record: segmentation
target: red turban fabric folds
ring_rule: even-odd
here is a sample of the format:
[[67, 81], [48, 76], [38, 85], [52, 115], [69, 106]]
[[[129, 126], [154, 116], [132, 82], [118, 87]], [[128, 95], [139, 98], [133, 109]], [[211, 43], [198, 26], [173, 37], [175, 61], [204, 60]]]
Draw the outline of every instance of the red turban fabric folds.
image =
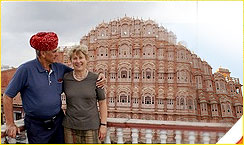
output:
[[57, 34], [56, 34], [53, 32], [40, 32], [36, 34], [31, 37], [30, 42], [31, 47], [32, 47], [37, 50], [42, 51], [48, 51], [56, 49], [58, 45], [58, 38]]

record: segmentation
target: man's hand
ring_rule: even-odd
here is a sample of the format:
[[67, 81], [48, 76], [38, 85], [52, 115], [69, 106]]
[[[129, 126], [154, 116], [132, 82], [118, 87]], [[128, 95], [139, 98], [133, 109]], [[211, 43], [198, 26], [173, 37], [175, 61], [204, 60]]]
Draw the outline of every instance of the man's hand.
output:
[[105, 78], [104, 74], [100, 73], [97, 80], [96, 85], [98, 87], [103, 89], [106, 82], [106, 78]]
[[16, 138], [16, 135], [17, 133], [20, 134], [20, 129], [14, 124], [8, 124], [10, 125], [6, 125], [6, 133], [9, 137]]
[[14, 138], [16, 138], [16, 134], [19, 133], [20, 133], [20, 129], [14, 124], [13, 111], [13, 98], [10, 97], [5, 94], [4, 93], [3, 100], [3, 106], [5, 115], [6, 123], [6, 131], [5, 131], [8, 136]]
[[103, 141], [105, 139], [107, 130], [107, 127], [103, 125], [101, 125], [99, 129], [99, 140]]

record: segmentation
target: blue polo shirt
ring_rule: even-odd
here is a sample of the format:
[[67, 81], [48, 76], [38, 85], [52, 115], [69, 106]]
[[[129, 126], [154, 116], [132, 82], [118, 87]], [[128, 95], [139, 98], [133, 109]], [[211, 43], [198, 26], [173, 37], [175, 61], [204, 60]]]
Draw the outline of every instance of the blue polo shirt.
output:
[[63, 92], [62, 85], [63, 81], [63, 77], [66, 72], [72, 71], [72, 69], [64, 65], [59, 63], [55, 63], [51, 64], [52, 71], [48, 72], [43, 68], [38, 59], [35, 59], [20, 65], [9, 84], [5, 92], [6, 95], [12, 98], [16, 96], [19, 91], [21, 94], [22, 102], [25, 113], [29, 116], [45, 119], [49, 118], [55, 115], [60, 112], [61, 106], [61, 93]]

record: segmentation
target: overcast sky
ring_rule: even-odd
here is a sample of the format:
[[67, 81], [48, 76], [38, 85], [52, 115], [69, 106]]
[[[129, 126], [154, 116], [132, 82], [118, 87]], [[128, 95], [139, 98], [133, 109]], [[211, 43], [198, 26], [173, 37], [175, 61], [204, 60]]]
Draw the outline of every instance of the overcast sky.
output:
[[185, 41], [189, 49], [199, 56], [202, 60], [206, 60], [212, 67], [214, 73], [219, 66], [227, 68], [231, 71], [231, 76], [240, 78], [243, 83], [243, 2], [239, 1], [235, 2], [231, 1], [211, 1], [207, 2], [203, 1], [196, 2], [192, 1], [188, 2], [176, 1], [146, 2], [5, 2], [1, 2], [1, 64], [17, 67], [21, 64], [27, 61], [35, 58], [35, 54], [34, 49], [30, 47], [29, 40], [32, 35], [40, 31], [53, 31], [57, 33], [59, 37], [59, 46], [78, 44], [81, 37], [85, 35], [92, 29], [102, 22], [106, 22], [126, 16], [130, 17], [154, 20], [159, 26], [163, 26], [177, 35], [177, 41]]

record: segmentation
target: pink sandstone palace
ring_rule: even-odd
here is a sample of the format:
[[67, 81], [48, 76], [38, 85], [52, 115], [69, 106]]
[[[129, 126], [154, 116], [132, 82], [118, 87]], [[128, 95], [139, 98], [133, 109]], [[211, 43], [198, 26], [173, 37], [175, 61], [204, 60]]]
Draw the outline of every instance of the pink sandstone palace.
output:
[[[106, 74], [107, 83], [105, 88], [109, 110], [108, 117], [113, 118], [126, 118], [152, 120], [196, 121], [207, 122], [236, 122], [242, 115], [242, 96], [241, 85], [238, 78], [230, 77], [229, 69], [219, 68], [217, 72], [212, 75], [212, 68], [206, 61], [202, 61], [196, 54], [191, 53], [189, 49], [179, 43], [176, 43], [176, 37], [171, 31], [169, 32], [164, 27], [160, 27], [154, 22], [150, 20], [145, 21], [128, 17], [123, 18], [106, 23], [101, 23], [80, 40], [80, 44], [86, 44], [89, 48], [89, 62], [88, 66], [90, 71]], [[64, 63], [70, 65], [67, 56], [67, 47], [64, 51]]]

